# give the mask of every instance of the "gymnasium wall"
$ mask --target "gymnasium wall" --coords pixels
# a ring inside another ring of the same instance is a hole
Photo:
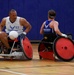
[[[0,20],[1,22],[2,18],[8,16],[8,14],[11,9],[15,9],[17,12],[19,17],[20,16],[26,18],[30,23],[32,25],[32,29],[27,35],[27,37],[31,40],[40,40],[42,39],[42,35],[40,35],[39,30],[40,32],[40,28],[42,24],[47,18],[47,14],[48,10],[53,9],[55,10],[57,14],[56,19],[59,23],[59,27],[61,31],[62,32],[68,34],[66,33],[71,33],[74,39],[74,0],[0,0]]]

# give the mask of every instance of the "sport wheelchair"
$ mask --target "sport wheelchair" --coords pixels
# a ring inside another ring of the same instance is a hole
[[[17,59],[24,60],[22,59],[27,60],[31,60],[33,56],[33,53],[32,46],[28,38],[27,39],[26,35],[24,39],[21,39],[21,44],[20,41],[17,40],[17,39],[13,41],[14,40],[8,40],[11,48],[11,50],[10,54],[6,54],[3,52],[7,49],[6,48],[2,43],[1,41],[0,44],[0,55],[2,58],[3,60],[3,58],[6,59]]]
[[[54,40],[53,42],[49,41],[49,38],[45,36],[44,37],[39,44],[38,48],[39,58],[42,59],[47,59],[56,60],[69,61],[73,60],[74,56],[74,42],[72,41],[72,37],[69,33],[68,35],[68,38],[67,38],[61,36],[57,36]]]

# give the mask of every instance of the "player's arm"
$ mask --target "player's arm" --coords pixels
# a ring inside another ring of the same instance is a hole
[[[59,35],[61,36],[62,35],[61,30],[60,32],[58,25],[59,27],[59,23],[56,21],[54,21],[53,27],[55,32]]]
[[[43,34],[44,33],[43,28],[44,30],[44,23],[46,22],[44,22],[41,27],[40,30],[40,34]]]
[[[2,31],[5,25],[6,21],[6,20],[7,19],[3,18],[0,24],[0,31]]]
[[[59,25],[57,21],[55,21],[54,24],[54,30],[58,35],[62,36],[67,37],[67,35],[62,33],[59,29],[58,25]]]
[[[31,29],[32,27],[28,21],[26,19],[22,18],[20,20],[21,25],[26,28],[24,32],[28,33]]]

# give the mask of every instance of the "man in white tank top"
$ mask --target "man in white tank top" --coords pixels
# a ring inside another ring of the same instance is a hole
[[[30,24],[25,18],[19,17],[18,18],[16,10],[12,9],[11,11],[10,9],[9,16],[2,19],[0,26],[0,39],[5,46],[6,46],[8,50],[7,53],[10,53],[10,47],[8,43],[8,35],[10,31],[17,31],[20,37],[20,34],[23,38],[31,29],[32,28]],[[5,32],[1,31],[3,30],[4,26],[6,26]],[[24,26],[26,29],[23,31]]]

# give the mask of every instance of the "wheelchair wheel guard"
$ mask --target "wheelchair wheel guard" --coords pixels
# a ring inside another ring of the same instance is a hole
[[[31,60],[33,56],[32,46],[28,38],[26,37],[23,39],[21,39],[21,43],[24,54],[27,59]]]
[[[63,60],[64,61],[71,61],[74,57],[74,45],[73,41],[69,38],[67,38],[59,36],[59,37],[56,38],[53,45],[53,50],[55,54],[58,58]]]

